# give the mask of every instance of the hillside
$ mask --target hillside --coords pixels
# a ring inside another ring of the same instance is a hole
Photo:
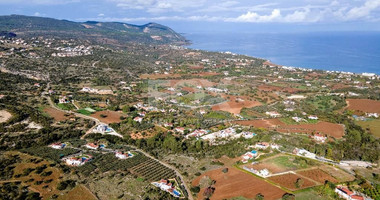
[[[132,42],[142,43],[165,44],[184,44],[187,42],[185,38],[168,27],[154,23],[149,23],[141,26],[117,22],[98,22],[94,21],[80,22],[74,22],[66,20],[59,20],[50,18],[15,15],[8,16],[0,16],[0,32],[12,32],[23,37],[36,37],[40,36],[60,38],[79,38],[94,41],[101,43],[114,44],[120,44]]]

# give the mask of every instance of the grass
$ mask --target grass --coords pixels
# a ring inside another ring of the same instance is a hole
[[[327,199],[324,197],[320,197],[315,191],[308,189],[307,190],[299,193],[298,192],[295,196],[297,197],[294,199],[299,200],[323,200]]]
[[[59,196],[58,200],[70,200],[74,199],[83,200],[94,200],[98,199],[86,188],[82,185],[79,185],[64,195],[63,196]]]
[[[286,168],[296,168],[297,166],[291,161],[289,156],[278,156],[280,157],[276,157],[271,160],[272,163],[278,166]]]
[[[76,112],[80,113],[84,115],[87,115],[88,116],[92,114],[90,111],[83,109],[81,109]]]
[[[230,118],[230,113],[220,111],[216,112],[215,111],[211,112],[205,115],[205,118],[220,119],[226,119]]]
[[[362,121],[358,121],[357,124],[359,125],[364,129],[370,128],[369,129],[370,131],[374,136],[379,137],[380,137],[380,119],[373,119],[375,120]]]
[[[70,110],[74,109],[74,106],[71,104],[63,104],[59,103],[58,105],[57,103],[57,107],[63,110]]]

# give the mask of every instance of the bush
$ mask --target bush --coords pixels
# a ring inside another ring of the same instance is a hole
[[[200,187],[198,186],[194,186],[196,187],[191,187],[191,189],[190,190],[195,193],[199,193],[200,191]]]

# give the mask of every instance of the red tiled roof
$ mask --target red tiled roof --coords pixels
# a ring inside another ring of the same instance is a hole
[[[364,197],[357,195],[352,195],[351,198],[355,200],[364,200]]]
[[[350,196],[353,194],[355,194],[347,188],[342,187],[338,187],[338,189]]]

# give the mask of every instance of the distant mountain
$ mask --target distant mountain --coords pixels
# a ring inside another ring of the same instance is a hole
[[[9,32],[14,33],[18,36],[23,37],[35,37],[40,36],[66,38],[76,38],[91,40],[103,43],[109,43],[122,44],[130,42],[161,44],[186,44],[187,40],[181,35],[177,33],[168,27],[155,23],[149,23],[141,26],[117,22],[99,22],[95,21],[79,22],[74,22],[66,20],[59,20],[51,18],[37,17],[17,15],[11,15],[7,16],[0,16],[0,32],[6,33]]]

